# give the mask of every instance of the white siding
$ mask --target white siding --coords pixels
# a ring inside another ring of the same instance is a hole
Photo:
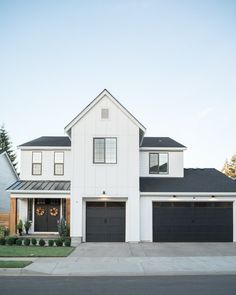
[[[55,150],[43,150],[37,149],[39,150],[21,150],[21,164],[20,179],[25,180],[70,180],[71,176],[71,151],[69,150],[58,149],[54,151]],[[54,175],[54,152],[57,151],[55,152],[64,151],[64,175]],[[38,152],[38,151],[42,152],[42,175],[32,175],[32,152]]]
[[[72,199],[72,203],[71,222],[72,226],[71,231],[73,237],[83,237],[85,240],[85,230],[83,218],[85,214],[84,206],[85,198],[98,198],[104,190],[109,197],[109,201],[113,198],[118,198],[127,199],[126,206],[126,241],[139,241],[139,235],[140,231],[139,226],[139,129],[111,100],[105,96],[72,128],[72,189],[71,193]],[[93,137],[117,137],[117,164],[93,164]],[[109,108],[109,120],[101,119],[101,108]]]
[[[163,151],[151,150],[149,151],[140,151],[140,176],[143,177],[183,177],[184,175],[184,168],[183,151],[167,151],[169,150]],[[166,151],[169,155],[169,170],[168,174],[149,174],[149,154],[150,152],[154,153],[158,153],[158,152],[162,153],[166,153]]]

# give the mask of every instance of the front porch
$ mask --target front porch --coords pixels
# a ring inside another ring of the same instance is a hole
[[[70,198],[56,195],[50,195],[50,197],[46,196],[40,195],[40,197],[32,195],[28,196],[16,196],[12,197],[11,195],[10,212],[10,234],[13,235],[17,233],[17,223],[22,219],[23,223],[27,220],[31,222],[31,226],[29,230],[29,235],[33,235],[34,237],[41,236],[39,237],[48,236],[46,237],[52,236],[56,237],[58,231],[57,226],[61,218],[64,217],[68,225],[70,222]]]

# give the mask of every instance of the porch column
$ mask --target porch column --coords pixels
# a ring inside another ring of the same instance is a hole
[[[70,224],[70,198],[66,198],[66,220],[67,224]]]
[[[17,215],[17,198],[11,198],[10,201],[10,234],[12,235],[16,234]]]

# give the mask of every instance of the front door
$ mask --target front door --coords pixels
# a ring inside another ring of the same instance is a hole
[[[36,199],[35,202],[35,232],[57,232],[58,230],[57,226],[60,219],[60,199]]]
[[[86,242],[125,242],[125,202],[86,202]]]

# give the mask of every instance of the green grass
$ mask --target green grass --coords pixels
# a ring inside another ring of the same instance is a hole
[[[73,247],[50,247],[30,246],[0,246],[0,257],[64,257],[69,255],[74,249]]]
[[[29,261],[0,261],[0,268],[23,268],[31,264],[33,262]]]

